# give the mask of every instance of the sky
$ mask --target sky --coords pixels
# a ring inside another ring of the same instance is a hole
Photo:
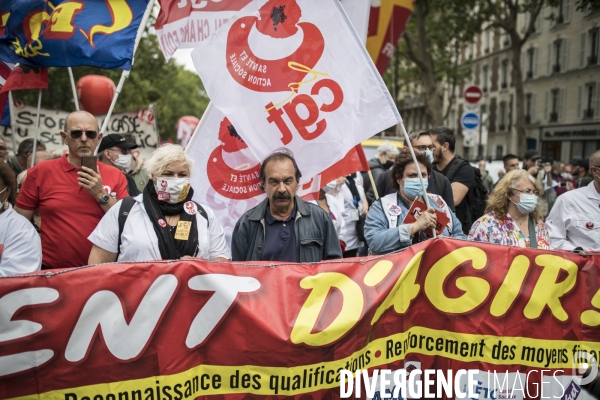
[[[176,61],[178,64],[183,65],[185,69],[191,71],[195,73],[196,71],[193,65],[192,59],[191,57],[191,53],[193,49],[179,49],[174,53],[173,57]]]

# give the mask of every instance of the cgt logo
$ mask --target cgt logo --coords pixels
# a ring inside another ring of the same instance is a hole
[[[76,15],[85,11],[86,3],[82,1],[65,1],[54,7],[49,1],[47,7],[52,11],[40,10],[32,11],[24,18],[22,27],[26,40],[23,44],[17,37],[11,46],[17,55],[27,58],[38,56],[50,56],[42,51],[43,46],[42,39],[49,39],[68,40],[78,31],[85,37],[92,47],[94,47],[94,37],[98,34],[109,35],[127,28],[133,20],[133,11],[126,0],[104,0],[112,19],[109,24],[95,24],[87,31],[73,23]],[[8,21],[10,13],[2,14],[2,22]]]

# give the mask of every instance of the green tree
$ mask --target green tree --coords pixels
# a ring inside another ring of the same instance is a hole
[[[452,103],[445,108],[443,103],[445,84],[449,85],[451,93],[455,90],[457,85],[463,82],[470,71],[459,64],[459,56],[466,44],[470,43],[476,33],[480,32],[484,20],[482,15],[473,11],[478,0],[415,0],[413,14],[398,48],[397,57],[391,64],[391,69],[386,76],[388,82],[392,81],[397,90],[405,90],[415,82],[415,76],[420,84],[418,90],[423,97],[430,123],[434,125],[442,125],[446,119]]]
[[[130,75],[126,80],[116,103],[114,112],[126,111],[145,108],[152,104],[156,107],[157,124],[161,138],[175,138],[175,124],[180,117],[187,115],[201,117],[209,102],[200,79],[195,73],[186,70],[172,59],[166,62],[160,49],[155,35],[146,33],[140,41]],[[49,68],[49,88],[42,93],[42,107],[56,108],[68,111],[75,111],[72,91],[67,68]],[[75,81],[84,76],[92,74],[105,76],[111,79],[117,85],[123,70],[108,70],[91,67],[72,67]],[[38,90],[33,90],[13,91],[14,98],[33,105],[37,104]]]

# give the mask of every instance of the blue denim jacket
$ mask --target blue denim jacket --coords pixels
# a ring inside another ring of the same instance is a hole
[[[397,219],[397,227],[390,229],[388,219],[382,207],[381,199],[372,204],[368,212],[364,228],[365,238],[367,243],[373,254],[384,254],[402,249],[412,245],[412,240],[409,234],[409,224],[401,224],[409,211],[400,200],[397,200],[397,204],[401,209],[401,213]],[[458,239],[467,239],[462,230],[461,224],[454,212],[450,211],[452,218],[452,231],[450,231],[449,225],[445,227],[442,235]],[[432,198],[430,201],[431,206],[437,210],[443,211]]]

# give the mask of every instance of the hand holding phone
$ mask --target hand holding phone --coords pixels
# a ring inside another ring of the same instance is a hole
[[[97,167],[97,156],[82,156],[81,159],[82,167],[86,167],[91,169],[95,172],[98,172]]]

